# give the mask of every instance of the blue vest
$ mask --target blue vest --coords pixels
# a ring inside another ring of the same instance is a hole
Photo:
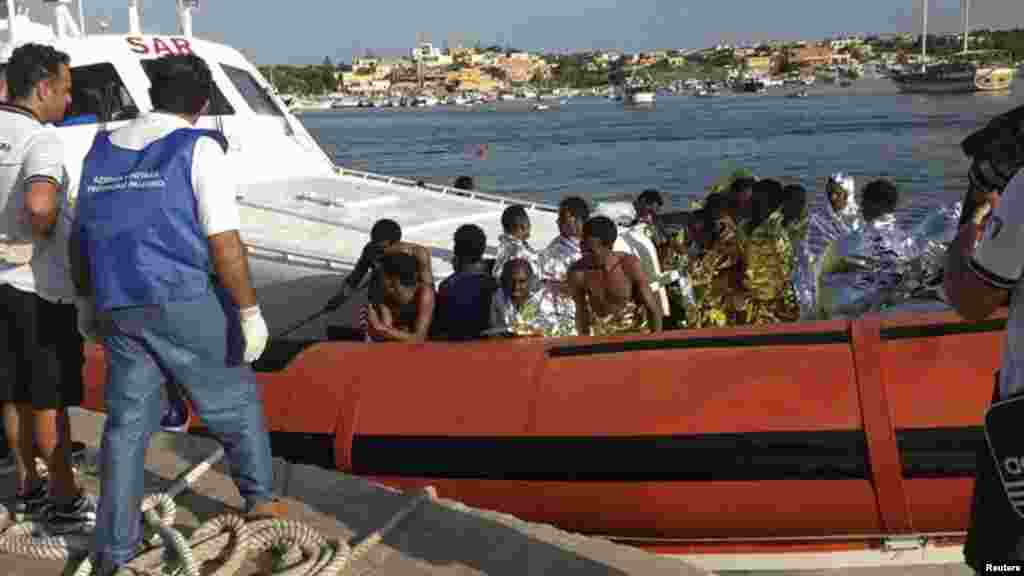
[[[200,225],[192,180],[192,158],[197,139],[206,136],[212,137],[226,149],[227,143],[219,132],[194,129],[178,129],[138,151],[112,145],[108,131],[98,133],[84,164],[77,202],[77,227],[82,248],[88,256],[97,310],[160,304],[197,298],[211,289],[211,265],[207,238]]]

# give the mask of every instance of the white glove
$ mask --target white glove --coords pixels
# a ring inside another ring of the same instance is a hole
[[[94,341],[98,340],[97,329],[94,304],[91,299],[84,297],[76,297],[75,301],[75,305],[77,313],[77,327],[80,334],[85,341]]]
[[[269,336],[268,328],[262,316],[259,306],[254,306],[240,310],[240,316],[241,326],[245,342],[244,362],[249,363],[256,361],[264,352]]]
[[[32,242],[14,242],[5,240],[0,242],[0,261],[13,265],[23,265],[29,263],[32,259],[34,252],[34,246]]]

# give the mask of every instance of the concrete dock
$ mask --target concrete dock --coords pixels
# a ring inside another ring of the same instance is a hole
[[[572,534],[547,525],[524,522],[509,515],[471,508],[451,500],[437,499],[422,503],[363,557],[349,565],[344,574],[373,575],[566,575],[629,574],[691,576],[712,574],[708,571],[674,558],[663,557],[601,539]],[[275,489],[289,504],[289,518],[310,525],[326,537],[355,543],[386,524],[413,496],[349,475],[275,459]],[[203,475],[191,489],[177,497],[176,525],[187,537],[199,524],[224,513],[236,512],[242,503],[222,463]],[[216,445],[208,439],[182,434],[157,433],[147,453],[147,493],[165,491],[172,480],[211,454]],[[87,445],[90,456],[80,471],[81,482],[90,494],[99,491],[94,465],[105,416],[87,411],[73,410],[73,436]],[[849,576],[969,576],[974,573],[961,563],[936,566],[834,569],[798,572],[805,575]],[[35,576],[69,575],[78,561],[67,563],[0,555],[0,574]],[[761,576],[798,573],[742,570],[718,573],[740,576]],[[14,494],[13,476],[0,476],[0,489],[5,496]],[[262,574],[255,560],[239,574]]]

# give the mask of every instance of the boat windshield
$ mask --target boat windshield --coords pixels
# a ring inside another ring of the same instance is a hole
[[[204,116],[216,116],[231,115],[235,114],[235,110],[214,81],[210,99],[210,103]],[[148,77],[152,82],[152,67],[154,60],[143,60],[141,63]]]
[[[81,124],[90,124],[131,119],[138,116],[139,109],[123,82],[115,67],[108,62],[72,68],[72,100],[64,121],[58,124],[62,126]]]
[[[229,79],[255,114],[284,117],[284,114],[264,87],[246,70],[225,64],[220,65]]]

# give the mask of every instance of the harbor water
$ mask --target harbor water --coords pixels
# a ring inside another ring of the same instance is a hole
[[[555,204],[564,195],[576,194],[590,199],[636,194],[649,187],[667,194],[673,207],[684,208],[721,176],[738,167],[748,168],[758,176],[802,183],[819,203],[825,177],[838,170],[856,176],[859,185],[880,176],[895,181],[906,196],[901,215],[911,221],[929,207],[961,198],[966,186],[968,162],[958,147],[962,139],[996,115],[1024,103],[1024,91],[1019,82],[1011,92],[956,95],[912,95],[899,93],[888,79],[864,79],[847,88],[813,86],[806,98],[786,98],[787,89],[775,89],[765,94],[731,94],[710,98],[659,95],[654,107],[632,108],[606,98],[580,97],[551,102],[550,110],[533,110],[530,102],[505,102],[464,107],[345,109],[306,113],[300,117],[342,166],[449,185],[459,174],[474,176],[479,190]]]

